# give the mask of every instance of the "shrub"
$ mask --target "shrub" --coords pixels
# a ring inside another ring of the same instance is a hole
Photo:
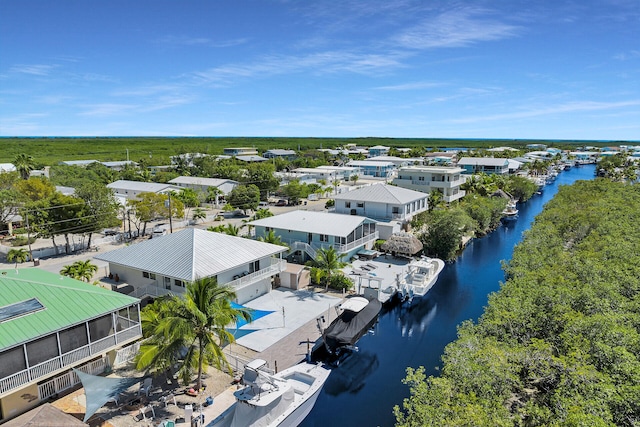
[[[333,199],[329,199],[325,204],[325,208],[335,207],[335,200]]]
[[[337,290],[348,290],[353,287],[353,283],[350,278],[343,274],[336,274],[330,277],[329,286],[330,287]]]
[[[35,237],[30,237],[28,240],[26,236],[17,236],[16,237],[13,241],[12,244],[14,247],[27,245],[29,243],[33,243],[37,240],[36,239]]]

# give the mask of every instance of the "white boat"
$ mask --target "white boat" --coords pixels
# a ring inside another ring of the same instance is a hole
[[[261,359],[256,359],[246,364],[242,380],[245,387],[235,392],[236,403],[207,425],[207,427],[244,427],[248,426],[267,427],[292,427],[297,426],[302,422],[312,409],[325,382],[331,371],[322,364],[314,364],[305,362],[295,365],[276,374],[270,374],[265,370],[266,362]]]
[[[514,220],[518,218],[518,214],[519,212],[517,208],[516,207],[516,203],[514,200],[510,200],[504,210],[502,212],[504,221],[505,220]]]
[[[441,259],[433,258],[423,257],[409,263],[407,273],[404,279],[399,284],[400,291],[404,296],[410,300],[417,297],[424,297],[431,288],[436,282],[440,273],[446,264]]]

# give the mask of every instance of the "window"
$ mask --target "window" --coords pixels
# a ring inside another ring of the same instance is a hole
[[[149,273],[145,271],[142,272],[143,278],[149,278]]]
[[[149,273],[149,278],[153,280],[156,280],[156,274],[154,273]]]
[[[44,306],[35,298],[31,298],[31,299],[1,307],[0,308],[0,322],[2,322],[21,316],[25,315],[44,309]]]
[[[399,214],[399,207],[393,207],[392,209],[392,213],[395,214]]]
[[[419,176],[418,179],[420,181],[425,181],[425,177],[423,176]]]
[[[364,202],[357,202],[357,207],[360,208],[364,208],[365,205]]]
[[[174,282],[175,286],[179,287],[183,287],[185,286],[183,281],[176,279],[174,279]]]
[[[327,242],[329,241],[328,236],[329,235],[321,234],[319,236],[320,242]]]
[[[350,208],[351,206],[351,202],[347,201],[345,203],[345,208]]]

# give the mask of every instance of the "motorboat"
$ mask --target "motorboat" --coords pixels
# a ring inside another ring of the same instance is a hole
[[[324,329],[322,334],[324,345],[329,354],[334,355],[338,355],[346,350],[358,350],[355,345],[360,338],[369,331],[376,321],[379,313],[382,307],[382,303],[376,298],[368,298],[357,296],[348,299],[344,302],[335,307],[338,312],[338,317],[332,321],[328,327]]]
[[[303,362],[275,374],[269,372],[266,368],[266,361],[258,358],[245,365],[242,381],[244,387],[233,393],[237,401],[219,416],[207,425],[207,427],[244,427],[248,426],[269,427],[294,427],[299,425],[311,411],[331,371],[328,367],[322,364]]]
[[[422,257],[412,261],[407,266],[408,270],[404,278],[399,282],[399,288],[405,299],[413,300],[413,298],[425,296],[427,293],[436,282],[440,273],[443,269],[445,265],[444,261],[437,258]]]
[[[504,210],[502,211],[503,219],[508,221],[517,219],[519,211],[516,207],[516,201],[512,200],[508,202],[508,203]]]

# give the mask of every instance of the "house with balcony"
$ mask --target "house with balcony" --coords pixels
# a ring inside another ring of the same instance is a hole
[[[357,215],[381,221],[408,221],[416,214],[426,211],[428,207],[427,203],[428,195],[421,192],[381,183],[364,187],[334,196],[335,204],[335,212],[339,214]]]
[[[294,260],[300,264],[316,257],[317,250],[321,248],[326,249],[332,246],[340,254],[344,254],[346,261],[363,249],[371,249],[379,236],[376,226],[376,221],[362,216],[341,215],[333,213],[299,210],[253,221],[248,224],[255,227],[256,238],[264,237],[271,231],[290,247],[289,259]]]
[[[509,170],[509,164],[508,159],[504,158],[476,157],[463,157],[458,161],[457,166],[463,169],[465,174],[473,174],[482,172],[488,174],[499,174],[501,175],[508,174]]]
[[[136,354],[128,350],[135,347],[134,343],[142,337],[138,299],[60,275],[35,268],[0,270],[0,423],[17,416],[80,382],[72,368],[92,374],[99,374],[118,361],[122,354]]]
[[[96,259],[108,262],[110,275],[134,288],[132,295],[137,297],[184,293],[187,283],[206,277],[215,277],[219,284],[233,287],[237,296],[237,302],[241,304],[267,293],[271,290],[273,277],[286,269],[286,261],[282,259],[282,254],[287,251],[286,247],[194,228],[188,228],[173,233],[158,237],[116,250],[97,255]]]
[[[385,161],[354,160],[347,163],[347,166],[360,168],[362,175],[373,177],[384,178],[390,177],[395,169],[395,165],[391,162]]]
[[[433,166],[415,166],[399,168],[398,177],[393,180],[393,184],[400,187],[425,193],[430,193],[433,191],[439,191],[443,196],[445,202],[450,203],[461,198],[465,195],[465,191],[460,188],[465,181],[464,173],[464,169],[457,167]]]
[[[369,157],[384,156],[388,155],[389,151],[390,151],[390,147],[380,145],[376,145],[376,146],[369,147],[368,150]]]

